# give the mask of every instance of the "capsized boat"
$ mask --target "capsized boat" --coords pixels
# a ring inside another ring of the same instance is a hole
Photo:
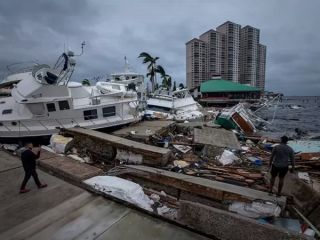
[[[251,134],[257,131],[257,127],[263,125],[266,121],[257,116],[249,109],[242,103],[240,103],[229,109],[223,109],[217,116],[214,122],[220,125],[226,129],[239,129],[243,131],[243,132],[247,134]]]
[[[9,138],[15,138],[39,136],[47,136],[58,132],[60,128],[70,128],[75,126],[79,126],[94,129],[107,128],[113,126],[117,126],[133,122],[140,119],[140,115],[137,109],[137,94],[130,94],[118,93],[103,91],[99,86],[84,86],[77,82],[69,82],[75,67],[76,63],[73,52],[70,51],[60,56],[53,68],[46,65],[35,65],[31,70],[19,75],[19,82],[13,85],[11,92],[11,96],[0,98],[0,138],[4,139]]]
[[[182,89],[174,91],[169,91],[165,89],[161,89],[155,91],[150,97],[147,101],[147,104],[145,112],[145,117],[153,119],[163,119],[181,121],[199,119],[203,117],[202,109],[201,105],[197,103],[189,93],[188,89]]]

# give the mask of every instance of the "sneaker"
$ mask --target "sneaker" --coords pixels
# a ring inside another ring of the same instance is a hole
[[[20,192],[18,193],[26,193],[32,190],[30,189],[20,189]]]
[[[37,187],[39,188],[44,188],[48,186],[47,184],[41,184],[41,185]]]

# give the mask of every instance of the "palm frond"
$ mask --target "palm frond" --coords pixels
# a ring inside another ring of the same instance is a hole
[[[161,65],[157,65],[155,71],[160,74],[162,78],[165,78],[166,74],[164,69]]]
[[[146,52],[143,52],[139,54],[138,58],[147,58],[152,59],[152,58],[150,54]]]

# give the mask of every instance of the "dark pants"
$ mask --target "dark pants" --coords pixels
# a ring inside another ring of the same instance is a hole
[[[25,189],[27,183],[31,176],[32,176],[37,186],[40,187],[41,185],[40,181],[39,179],[35,168],[27,168],[23,169],[25,170],[25,176],[21,185],[21,188],[19,189]]]
[[[276,167],[273,165],[272,164],[271,172],[271,176],[275,178],[275,177],[279,176],[279,178],[284,178],[286,175],[288,171],[288,167]]]

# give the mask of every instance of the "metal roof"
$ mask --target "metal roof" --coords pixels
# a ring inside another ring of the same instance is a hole
[[[202,83],[201,84],[200,88],[200,92],[254,92],[261,91],[260,89],[250,86],[242,84],[236,83],[235,83],[231,81],[221,79],[219,80],[209,80]]]

